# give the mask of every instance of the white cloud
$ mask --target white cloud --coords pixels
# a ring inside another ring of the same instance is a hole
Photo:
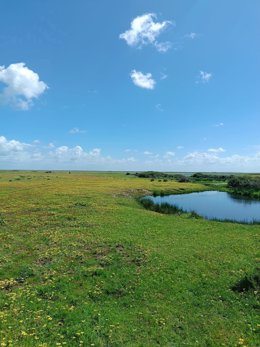
[[[127,43],[130,46],[143,47],[141,46],[150,44],[154,46],[159,52],[166,52],[171,46],[170,42],[165,42],[161,43],[156,40],[162,32],[172,23],[170,21],[156,22],[157,16],[153,13],[149,13],[136,17],[131,23],[131,28],[125,32],[119,35],[120,39],[124,39]]]
[[[41,155],[35,147],[36,146],[35,142],[32,144],[25,143],[15,140],[9,140],[5,137],[4,136],[0,136],[0,165],[2,162],[3,168],[13,162],[20,163],[26,162],[28,159],[32,162],[37,161],[35,160],[40,160],[41,156]]]
[[[217,148],[212,148],[208,149],[208,152],[215,153],[219,153],[226,152],[224,151],[226,150],[221,147]]]
[[[200,82],[205,83],[209,82],[212,77],[212,74],[208,72],[202,71],[200,71],[199,78],[200,78]]]
[[[219,157],[215,154],[211,154],[206,152],[200,152],[196,151],[188,154],[182,159],[185,161],[189,161],[194,163],[194,162],[198,163],[199,162],[214,162]]]
[[[15,140],[7,140],[6,137],[2,136],[0,136],[0,157],[9,156],[14,153],[21,152],[30,147],[30,145],[25,143],[20,142]]]
[[[151,90],[155,88],[155,84],[156,84],[155,80],[152,78],[152,74],[150,73],[144,74],[140,71],[132,70],[130,75],[134,84],[139,87],[146,89],[150,89]]]
[[[14,168],[19,169],[74,169],[113,170],[144,170],[167,171],[218,171],[222,172],[226,171],[233,172],[260,172],[260,151],[257,147],[252,154],[246,155],[241,155],[236,153],[229,156],[225,155],[222,147],[210,149],[206,151],[193,151],[183,156],[177,153],[170,151],[160,154],[155,154],[147,150],[145,152],[137,151],[135,157],[130,152],[124,157],[114,158],[108,155],[104,155],[99,147],[88,150],[79,145],[72,147],[66,145],[60,146],[56,146],[52,144],[48,146],[34,141],[30,144],[14,139],[10,140],[3,136],[0,136],[0,169],[10,169]]]
[[[48,86],[42,81],[40,81],[38,74],[26,67],[24,63],[15,63],[17,64],[12,64],[5,68],[5,66],[0,66],[0,82],[4,83],[5,87],[0,95],[0,102],[11,105],[18,109],[24,110],[28,110],[32,105],[34,99],[36,99],[48,89]]]
[[[71,129],[70,129],[69,133],[73,135],[76,134],[82,134],[86,132],[85,130],[82,130],[76,127],[75,127]]]
[[[200,152],[196,151],[190,153],[180,160],[178,164],[183,167],[189,167],[191,171],[214,171],[247,172],[258,172],[260,169],[260,151],[250,156],[244,156],[236,154],[229,156],[221,157],[216,153]]]

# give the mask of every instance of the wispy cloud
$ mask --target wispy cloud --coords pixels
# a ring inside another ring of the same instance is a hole
[[[164,110],[161,104],[156,104],[156,106],[155,106],[158,111],[163,112]]]
[[[132,80],[135,85],[141,88],[153,90],[155,88],[155,84],[156,84],[155,80],[152,78],[152,74],[150,73],[145,74],[140,71],[132,70],[130,75]]]
[[[222,122],[214,124],[214,127],[221,127],[225,125],[223,124],[225,123]]]
[[[75,127],[71,129],[70,129],[69,133],[73,135],[76,134],[83,134],[87,131],[83,130],[82,130],[76,127]]]
[[[190,32],[190,33],[185,35],[185,39],[186,38],[193,40],[199,36],[198,34],[194,32]]]
[[[167,151],[164,155],[163,157],[166,159],[171,159],[175,156],[175,152],[169,151]]]
[[[8,104],[18,109],[23,110],[28,110],[32,106],[34,98],[35,100],[49,88],[43,81],[40,81],[39,75],[25,66],[25,63],[15,63],[17,64],[12,64],[5,68],[5,66],[0,66],[0,82],[4,83],[5,87],[0,95],[0,102],[4,104]]]
[[[160,52],[166,52],[171,46],[171,42],[158,42],[157,39],[162,32],[170,25],[172,24],[171,21],[167,21],[159,22],[156,21],[157,17],[155,13],[148,13],[134,18],[131,24],[131,28],[120,35],[120,39],[124,39],[129,46],[135,46],[141,48],[142,46],[151,44]]]
[[[199,76],[199,82],[206,83],[207,83],[211,80],[212,76],[212,73],[207,72],[203,71],[200,71]]]
[[[161,73],[161,75],[160,79],[163,80],[167,79],[168,77],[168,75],[164,73]]]

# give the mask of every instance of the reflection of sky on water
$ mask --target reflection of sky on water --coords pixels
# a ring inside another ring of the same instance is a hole
[[[149,197],[156,203],[164,203],[166,202],[170,204],[175,205],[184,210],[189,212],[194,211],[203,217],[210,219],[229,220],[233,220],[241,222],[247,222],[260,221],[260,201],[244,198],[224,192],[212,191],[203,192],[165,196]]]

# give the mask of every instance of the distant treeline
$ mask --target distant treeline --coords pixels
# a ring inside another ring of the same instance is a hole
[[[152,181],[156,180],[165,182],[171,180],[179,182],[201,182],[210,184],[216,182],[221,182],[226,183],[226,187],[234,193],[247,196],[252,197],[260,198],[260,176],[240,175],[207,173],[198,172],[188,176],[183,174],[173,173],[168,173],[153,171],[144,171],[146,172],[126,173],[128,175],[133,175],[140,178],[146,178]]]
[[[199,173],[195,173],[189,176],[183,174],[175,173],[168,173],[153,171],[147,171],[143,172],[139,172],[133,173],[131,174],[133,175],[140,178],[147,178],[155,180],[155,179],[160,180],[174,180],[180,182],[185,182],[204,181],[226,181],[232,176],[230,175],[222,175],[224,174],[219,175],[215,174]],[[127,173],[128,176],[131,173]]]
[[[233,175],[225,174],[215,174],[203,173],[197,172],[199,173],[194,173],[191,177],[193,180],[198,181],[225,181],[229,180],[232,176]]]
[[[145,172],[127,173],[125,174],[128,175],[133,175],[140,178],[148,178],[151,180],[162,180],[166,181],[171,180],[175,180],[179,182],[190,182],[191,180],[187,176],[180,174],[174,174],[161,172],[153,171],[145,171]]]

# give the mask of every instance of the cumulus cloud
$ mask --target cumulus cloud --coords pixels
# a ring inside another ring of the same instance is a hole
[[[153,90],[155,88],[155,84],[156,84],[155,80],[152,78],[152,74],[150,73],[145,74],[140,71],[132,70],[130,75],[132,80],[135,85],[141,88]]]
[[[152,13],[148,13],[134,18],[131,24],[131,28],[120,35],[120,39],[124,39],[129,46],[135,46],[140,48],[145,45],[151,44],[160,52],[166,52],[171,46],[171,42],[158,42],[157,39],[162,32],[170,25],[173,24],[169,21],[157,22],[157,18],[156,14]]]
[[[204,170],[208,171],[212,170],[221,171],[236,171],[241,172],[248,171],[246,172],[255,171],[259,171],[260,167],[260,152],[255,153],[250,156],[235,154],[228,156],[219,156],[219,152],[212,153],[195,151],[190,153],[183,158],[179,163],[185,166],[189,166],[197,171]]]
[[[39,75],[25,66],[25,63],[15,63],[17,64],[12,64],[7,67],[3,66],[0,66],[0,83],[3,83],[5,86],[3,90],[0,94],[0,102],[2,103],[11,105],[18,109],[23,110],[28,110],[32,106],[34,98],[36,99],[45,92],[48,88],[47,84],[40,80]]]
[[[29,147],[31,145],[24,143],[14,140],[7,140],[7,138],[3,136],[0,136],[0,156],[4,156],[9,155],[12,153],[20,152],[23,151]]]
[[[9,140],[5,137],[4,136],[0,136],[0,163],[21,162],[28,160],[29,157],[31,161],[33,161],[38,160],[36,159],[40,157],[40,155],[37,150],[35,150],[34,146],[30,144],[21,142],[16,140]]]
[[[210,163],[215,162],[218,158],[219,157],[215,154],[211,154],[213,153],[194,151],[196,152],[192,152],[186,155],[183,160],[185,162],[206,163]]]
[[[212,74],[208,72],[202,71],[200,71],[199,78],[200,82],[204,83],[208,83],[212,77]]]
[[[108,155],[104,155],[99,147],[88,150],[79,145],[70,147],[66,145],[58,146],[51,144],[48,146],[37,142],[27,143],[14,139],[8,139],[4,136],[0,136],[0,168],[5,169],[15,168],[20,169],[83,169],[104,170],[139,170],[172,171],[200,171],[259,172],[260,168],[260,152],[258,147],[250,155],[238,155],[240,154],[225,155],[222,147],[209,149],[205,151],[194,151],[180,156],[179,152],[168,151],[160,154],[156,154],[149,151],[137,151],[135,156],[131,155],[129,151],[127,157],[114,158]]]

